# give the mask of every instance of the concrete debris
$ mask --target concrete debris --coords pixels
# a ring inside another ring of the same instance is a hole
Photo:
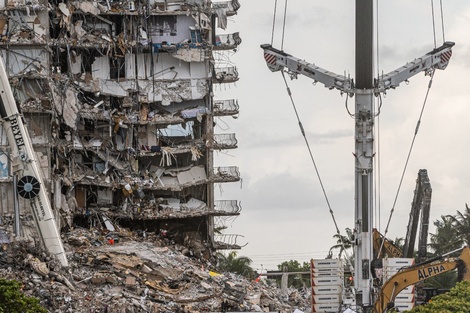
[[[197,257],[190,255],[191,246],[171,244],[158,234],[139,234],[123,229],[112,234],[105,229],[88,229],[78,228],[64,235],[64,241],[68,256],[69,268],[62,268],[58,262],[26,241],[15,241],[4,245],[4,249],[0,253],[0,277],[7,279],[16,279],[24,284],[24,293],[39,298],[41,304],[51,312],[116,312],[120,313],[141,312],[219,312],[224,301],[232,311],[245,312],[291,312],[295,309],[306,310],[309,306],[309,294],[289,289],[289,300],[283,300],[279,288],[264,281],[256,282],[231,273],[217,273],[217,269],[201,255]],[[24,262],[17,261],[25,258]]]

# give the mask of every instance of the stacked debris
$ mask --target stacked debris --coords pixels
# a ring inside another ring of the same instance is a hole
[[[218,273],[212,263],[203,258],[191,256],[191,247],[169,243],[156,234],[139,234],[124,230],[113,233],[106,232],[96,229],[76,229],[63,236],[63,240],[68,254],[69,268],[63,268],[56,260],[37,248],[32,242],[22,241],[4,243],[0,252],[0,278],[19,280],[24,284],[24,293],[39,298],[41,304],[51,312],[115,312],[119,313],[144,312],[217,312],[222,310],[222,304],[225,310],[260,312],[292,312],[297,308],[305,311],[309,306],[309,296],[296,290],[291,290],[283,296],[277,286],[261,282],[250,281],[240,276],[229,273]]]

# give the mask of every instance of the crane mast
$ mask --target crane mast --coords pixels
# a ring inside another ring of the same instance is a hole
[[[2,58],[0,56],[0,118],[7,136],[11,151],[12,172],[19,177],[16,191],[21,197],[30,202],[32,214],[39,234],[39,238],[44,248],[60,261],[63,266],[68,266],[68,262],[58,228],[56,224],[49,197],[39,167],[35,151],[33,149],[31,139],[17,107],[10,85]]]
[[[398,87],[400,83],[423,71],[428,75],[436,69],[445,69],[452,54],[453,42],[446,42],[441,46],[387,74],[374,78],[373,69],[374,8],[373,0],[356,0],[356,74],[355,79],[334,73],[274,48],[268,44],[261,45],[268,68],[272,71],[286,71],[292,79],[301,74],[323,84],[330,89],[336,89],[348,96],[355,96],[355,201],[355,243],[354,247],[355,261],[355,270],[354,285],[356,293],[356,305],[368,311],[374,302],[374,297],[371,270],[371,262],[373,258],[372,233],[373,225],[373,159],[375,155],[374,124],[376,114],[374,100],[379,94]]]

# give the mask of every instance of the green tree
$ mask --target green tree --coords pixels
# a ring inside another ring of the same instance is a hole
[[[354,240],[354,236],[353,233],[350,228],[346,228],[346,236],[338,234],[336,234],[332,237],[337,240],[337,244],[331,247],[330,250],[330,256],[333,249],[339,249],[338,259],[339,258],[341,259],[342,254],[353,247]]]
[[[33,297],[28,297],[22,293],[21,288],[21,283],[17,281],[11,280],[0,279],[0,312],[5,313],[47,313],[47,310],[40,306],[38,299]]]
[[[441,220],[437,220],[433,223],[436,227],[436,234],[430,234],[430,242],[428,245],[434,252],[435,256],[444,254],[451,251],[461,248],[463,245],[463,241],[458,235],[454,227],[453,220],[454,222],[454,217],[448,216],[441,216]]]
[[[396,246],[401,249],[403,249],[405,240],[404,237],[396,237],[393,243]]]
[[[246,277],[252,279],[254,278],[254,271],[251,266],[252,261],[250,258],[242,256],[238,257],[236,251],[231,251],[227,255],[220,253],[217,254],[218,262],[218,268],[223,271],[235,273]]]
[[[441,216],[441,220],[437,220],[432,223],[436,226],[436,234],[430,234],[430,242],[428,246],[433,252],[433,256],[443,255],[444,254],[453,251],[462,247],[463,242],[455,231],[452,218],[448,216]],[[426,280],[424,283],[426,287],[431,287],[441,289],[449,289],[455,286],[457,282],[457,274],[455,270],[450,272],[444,273]]]
[[[443,294],[433,297],[431,301],[425,305],[418,306],[410,310],[404,312],[413,313],[465,313],[470,312],[470,281],[463,281],[459,283],[447,293]]]
[[[456,232],[458,233],[459,239],[463,241],[466,245],[470,245],[470,209],[468,205],[469,204],[465,204],[466,207],[464,212],[457,211],[457,215],[456,216],[452,216],[450,215],[449,217],[452,221]]]
[[[277,266],[279,271],[286,272],[310,272],[310,266],[309,262],[304,262],[301,264],[296,260],[291,260],[289,261],[285,261]],[[310,275],[294,274],[290,274],[288,277],[288,285],[293,287],[299,289],[303,287],[310,286]],[[275,279],[279,285],[282,279],[280,277]]]

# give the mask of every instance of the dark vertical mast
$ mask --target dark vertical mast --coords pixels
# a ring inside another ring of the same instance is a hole
[[[356,0],[356,55],[355,59],[356,63],[356,78],[355,87],[358,89],[371,89],[373,86],[373,11],[373,0]]]
[[[373,85],[373,44],[374,10],[373,0],[356,0],[356,68],[355,87],[356,91],[355,104],[355,222],[356,246],[354,246],[355,258],[355,277],[356,303],[358,308],[370,306],[373,302],[372,279],[370,266],[373,257],[372,242],[373,200],[373,158],[375,154],[374,149],[374,101],[373,96],[374,92]]]

